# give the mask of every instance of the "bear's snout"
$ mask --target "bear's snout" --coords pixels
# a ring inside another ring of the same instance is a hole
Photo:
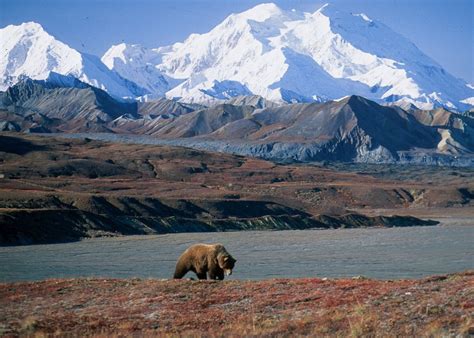
[[[230,276],[232,273],[232,269],[224,269],[225,274],[226,276]]]

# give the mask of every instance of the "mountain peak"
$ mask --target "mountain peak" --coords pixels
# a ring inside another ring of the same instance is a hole
[[[27,39],[31,37],[38,37],[42,39],[46,39],[53,40],[54,38],[44,30],[41,24],[31,21],[32,22],[27,22],[17,25],[9,25],[5,27],[0,29],[0,40],[2,47],[7,46],[11,43],[15,43],[22,40],[26,38]]]
[[[170,89],[166,79],[165,79],[154,65],[161,60],[161,55],[156,51],[142,46],[138,44],[131,44],[121,43],[111,47],[103,56],[101,60],[108,68],[120,74],[123,78],[128,79],[147,91],[147,95],[152,97],[163,96],[165,92]]]
[[[110,69],[114,68],[114,63],[116,59],[120,59],[123,63],[127,62],[127,59],[131,58],[131,55],[143,52],[143,47],[139,45],[135,44],[120,43],[116,45],[112,45],[106,52],[102,58],[102,62]]]
[[[276,4],[272,3],[263,3],[238,14],[239,17],[243,17],[248,20],[252,20],[262,22],[275,15],[281,15],[282,11]]]
[[[346,97],[347,102],[349,105],[357,103],[370,104],[374,102],[367,99],[366,98],[359,95],[350,95],[347,99]]]
[[[138,44],[132,44],[123,42],[118,44],[110,46],[109,50],[114,50],[121,51],[132,48],[133,49],[140,49],[144,48],[140,45]]]
[[[31,22],[26,22],[21,24],[15,27],[18,27],[24,30],[24,31],[33,32],[45,32],[41,24],[38,23],[33,21],[29,21]],[[11,25],[9,26],[13,26],[15,25]]]
[[[80,52],[60,41],[43,29],[41,25],[35,22],[27,22],[19,25],[10,25],[0,30],[0,43],[2,47],[0,51],[0,90],[4,90],[26,76],[36,80],[46,80],[52,72],[63,75],[72,76],[95,87],[105,90],[118,97],[130,97],[134,95],[128,84],[115,73],[110,71],[97,57],[88,55]]]
[[[323,12],[324,10],[330,6],[330,4],[328,3],[326,3],[323,5],[318,9],[317,9],[315,13],[319,12]]]
[[[107,52],[112,51],[122,51],[129,47],[129,46],[133,46],[133,45],[122,42],[123,43],[115,44],[117,45],[112,45]]]

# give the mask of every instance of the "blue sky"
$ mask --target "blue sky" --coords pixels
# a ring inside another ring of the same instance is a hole
[[[0,26],[28,21],[35,21],[41,24],[49,33],[78,50],[101,56],[110,46],[121,42],[138,43],[148,47],[157,47],[184,40],[190,33],[205,33],[233,12],[239,12],[266,1],[247,0],[99,0],[0,0]],[[326,2],[332,3],[349,12],[364,13],[383,22],[412,41],[423,51],[439,63],[454,75],[474,84],[474,0],[312,0],[276,0],[275,3],[282,8],[314,11]]]

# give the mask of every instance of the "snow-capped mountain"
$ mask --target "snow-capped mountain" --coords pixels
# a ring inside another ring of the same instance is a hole
[[[347,95],[356,94],[384,102],[405,101],[424,108],[441,105],[451,108],[462,109],[473,100],[474,92],[463,80],[455,78],[408,40],[385,25],[362,14],[345,13],[331,5],[326,5],[313,13],[303,13],[295,11],[285,11],[271,3],[259,5],[242,13],[231,15],[209,32],[204,34],[191,34],[184,42],[143,52],[146,66],[121,56],[135,54],[136,46],[111,47],[102,60],[123,77],[138,83],[152,83],[164,75],[182,82],[178,86],[172,86],[165,96],[189,102],[202,102],[242,95],[255,94],[274,101],[317,101],[340,98]]]
[[[306,102],[336,100],[349,95],[359,95],[385,104],[412,105],[425,109],[442,106],[463,111],[474,104],[474,88],[461,79],[457,79],[421,51],[411,42],[382,23],[363,14],[346,13],[331,5],[325,5],[313,13],[282,10],[273,3],[261,4],[241,13],[231,15],[206,34],[192,34],[184,41],[168,46],[148,49],[134,44],[120,44],[111,47],[100,60],[94,56],[78,52],[46,33],[38,23],[27,23],[17,26],[10,25],[0,30],[1,55],[0,62],[0,90],[4,90],[25,76],[35,79],[47,79],[52,72],[77,78],[84,82],[105,90],[116,97],[134,97],[142,101],[162,96],[190,103],[209,103],[226,100],[239,96],[258,95],[275,102]]]
[[[170,84],[166,78],[160,73],[156,67],[161,61],[161,56],[157,51],[153,50],[147,49],[139,45],[133,45],[122,43],[121,44],[112,46],[104,55],[101,60],[108,68],[115,71],[124,78],[132,81],[141,87],[145,89],[152,95],[158,97],[163,97],[166,92],[171,89],[172,79]]]
[[[138,95],[142,95],[146,92],[130,81],[123,79],[117,74],[106,67],[98,57],[80,52],[59,41],[45,31],[40,24],[29,22],[17,26],[10,25],[0,30],[0,43],[2,47],[0,51],[0,90],[5,90],[10,86],[18,82],[21,78],[26,77],[39,80],[47,79],[53,73],[74,77],[86,83],[104,90],[117,97],[134,97]]]

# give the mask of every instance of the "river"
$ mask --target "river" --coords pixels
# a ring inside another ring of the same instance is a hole
[[[216,233],[190,233],[89,239],[73,243],[8,247],[0,247],[0,278],[1,282],[66,277],[88,277],[93,276],[127,278],[131,277],[148,278],[168,278],[172,276],[177,258],[192,243],[222,243],[237,260],[234,274],[229,279],[255,279],[301,277],[347,277],[360,275],[380,279],[416,278],[434,274],[456,272],[474,268],[474,226],[452,226],[427,227],[285,231],[260,231]]]

